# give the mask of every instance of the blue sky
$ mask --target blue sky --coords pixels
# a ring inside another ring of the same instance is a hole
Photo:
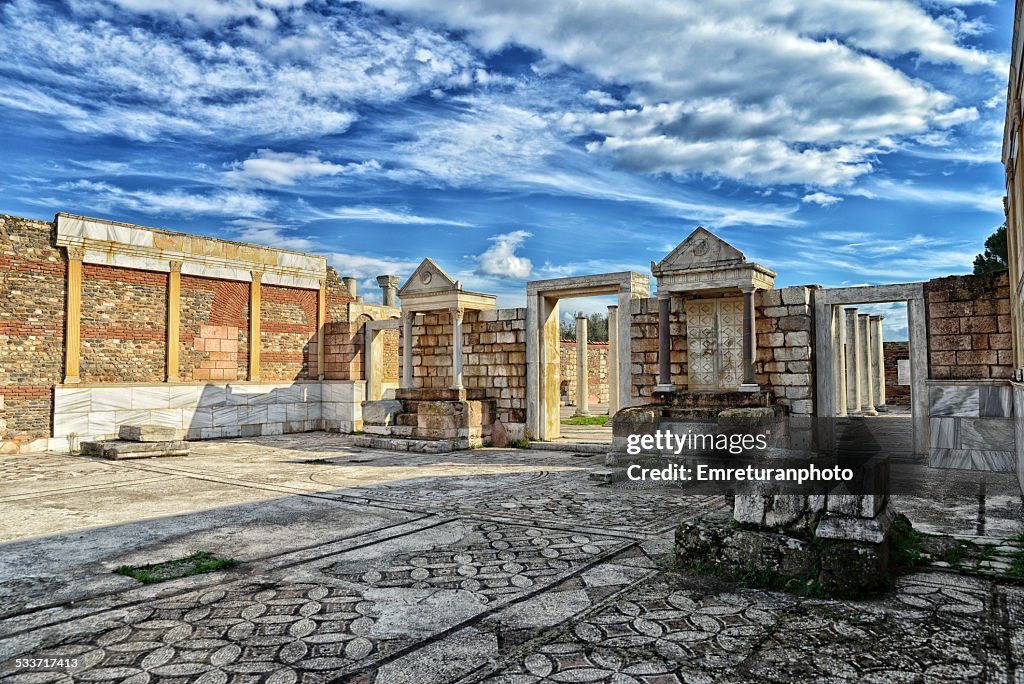
[[[0,212],[43,218],[64,211],[327,254],[341,273],[359,276],[364,293],[376,295],[372,277],[386,272],[407,275],[424,256],[432,257],[471,288],[496,293],[504,305],[522,304],[525,280],[620,270],[645,271],[698,225],[704,225],[779,273],[777,284],[847,285],[903,281],[967,272],[985,237],[1002,221],[1003,174],[999,160],[1013,4],[1010,0],[773,0],[587,0],[373,0],[362,4],[284,0],[69,0],[65,2],[8,1],[0,3]]]

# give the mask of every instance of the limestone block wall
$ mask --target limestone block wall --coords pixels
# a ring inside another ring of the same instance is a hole
[[[166,362],[167,274],[86,263],[83,268],[81,319],[81,378],[83,382],[162,382],[165,378]]]
[[[53,386],[63,378],[63,342],[66,282],[66,259],[63,251],[52,246],[52,223],[4,215],[0,215],[0,398],[0,449],[14,450],[51,434]]]
[[[413,387],[418,388],[443,389],[452,387],[452,334],[451,315],[445,312],[416,315],[412,329],[413,339]]]
[[[607,404],[609,399],[608,358],[608,351],[609,347],[607,342],[589,342],[588,347],[588,390],[590,403]],[[560,360],[560,383],[565,389],[561,394],[564,403],[574,405],[576,401],[577,367],[577,356],[576,341],[562,341],[559,348]]]
[[[1007,379],[1012,377],[1013,359],[1008,278],[1006,272],[996,274],[956,276],[931,280],[925,284],[927,318],[928,322],[929,378],[934,379]]]
[[[792,415],[809,415],[814,413],[814,369],[813,346],[814,335],[813,306],[813,287],[794,286],[785,288],[759,291],[755,301],[755,320],[757,339],[756,371],[758,385],[772,391],[778,404],[789,406]]]
[[[508,428],[510,437],[514,439],[521,437],[519,430],[525,429],[526,413],[526,308],[465,312],[463,324],[464,385],[474,399],[494,399],[498,419]]]
[[[898,360],[909,360],[909,343],[905,341],[884,341],[883,345],[886,400],[887,405],[902,406],[910,406],[910,385],[898,385]]]

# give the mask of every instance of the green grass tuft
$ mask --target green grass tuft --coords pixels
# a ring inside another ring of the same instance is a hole
[[[140,566],[123,565],[117,568],[114,573],[130,577],[144,584],[154,584],[188,576],[212,572],[236,566],[236,560],[219,558],[208,552],[198,552],[184,558],[159,563]]]
[[[561,424],[568,425],[586,425],[605,426],[611,418],[605,414],[601,416],[577,416],[561,421]]]

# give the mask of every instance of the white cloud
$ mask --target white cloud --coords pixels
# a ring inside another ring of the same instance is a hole
[[[848,193],[872,199],[883,199],[904,202],[912,202],[935,205],[969,207],[977,210],[999,214],[1003,214],[1003,206],[1002,202],[1003,192],[986,187],[974,189],[962,189],[949,186],[926,186],[907,181],[874,180],[860,187],[852,189]]]
[[[327,254],[329,262],[338,272],[342,276],[352,276],[362,280],[374,278],[379,275],[399,275],[404,279],[415,269],[419,262],[373,256],[336,252]]]
[[[467,31],[470,41],[487,52],[518,43],[543,53],[542,72],[553,74],[558,63],[581,69],[606,83],[629,87],[628,101],[605,113],[570,108],[558,122],[566,131],[588,137],[592,153],[605,153],[629,170],[683,176],[706,174],[757,184],[790,183],[825,187],[843,185],[874,170],[873,158],[890,150],[895,137],[952,127],[978,118],[975,108],[958,106],[956,99],[924,80],[920,68],[910,75],[884,60],[913,55],[921,63],[951,66],[993,80],[1005,80],[1005,58],[960,44],[960,34],[979,29],[954,11],[936,17],[910,1],[835,0],[738,1],[734,2],[598,0],[582,3],[523,0],[514,3],[485,0],[369,0],[378,7],[434,20]],[[602,90],[591,88],[584,99],[612,107]]]
[[[469,227],[473,224],[454,220],[418,215],[376,207],[362,206],[355,207],[343,207],[318,214],[322,218],[328,218],[378,223],[408,225],[447,225],[463,227]]]
[[[374,161],[360,163],[338,164],[322,160],[316,151],[303,154],[288,152],[277,152],[267,149],[259,149],[255,154],[243,161],[234,163],[231,170],[225,174],[229,182],[242,182],[258,181],[274,185],[293,185],[300,180],[343,174],[359,174],[380,170],[380,164]]]
[[[530,233],[523,230],[518,230],[495,236],[489,239],[494,243],[477,258],[478,262],[477,274],[484,275],[524,279],[530,276],[532,269],[532,263],[530,259],[520,256],[516,253]]]
[[[810,193],[802,197],[802,202],[807,203],[812,203],[827,207],[838,203],[842,201],[842,198],[837,196],[818,191],[819,192]]]
[[[181,215],[218,215],[259,216],[265,214],[274,204],[271,199],[251,193],[227,191],[217,191],[206,194],[194,194],[176,190],[167,192],[144,190],[130,190],[107,183],[82,180],[61,185],[60,189],[68,191],[85,192],[93,207],[104,208],[119,206],[135,211],[156,215],[167,213]]]

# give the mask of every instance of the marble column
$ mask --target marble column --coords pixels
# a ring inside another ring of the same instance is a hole
[[[883,412],[887,410],[886,401],[884,346],[882,323],[884,316],[871,316],[872,336],[872,348],[876,358],[874,365],[875,372],[873,390],[874,403],[876,410]]]
[[[464,313],[462,309],[455,308],[450,311],[452,322],[452,359],[453,389],[460,390],[464,389],[463,380],[463,319]]]
[[[252,271],[251,273],[249,319],[249,357],[248,364],[249,368],[248,379],[253,382],[259,382],[261,377],[260,372],[261,326],[261,288],[262,272]]]
[[[588,319],[584,316],[577,316],[576,321],[576,345],[577,349],[576,370],[576,416],[589,416],[589,410],[588,326]]]
[[[873,403],[872,380],[872,360],[874,356],[872,352],[869,319],[869,314],[858,314],[858,333],[860,337],[860,342],[858,364],[858,380],[860,388],[861,402],[861,412],[865,415],[873,416],[878,414]]]
[[[608,347],[607,366],[609,406],[609,415],[613,416],[617,413],[619,400],[618,391],[618,305],[609,305],[608,310],[608,337],[609,343]]]
[[[671,295],[667,292],[659,292],[657,296],[658,300],[658,333],[659,349],[658,353],[659,369],[659,379],[654,392],[671,392],[675,390],[671,378],[671,359],[670,355],[671,343],[670,329]]]
[[[835,363],[835,377],[836,393],[835,416],[840,417],[847,416],[847,361],[845,352],[847,341],[847,334],[846,327],[843,317],[843,308],[835,305],[831,310],[832,334]]]
[[[743,381],[738,390],[744,392],[758,392],[759,388],[756,382],[755,364],[756,358],[756,341],[754,296],[755,288],[751,287],[742,288],[744,305],[743,318],[742,345]]]
[[[180,286],[182,261],[170,261],[169,267],[167,310],[166,343],[166,382],[173,383],[179,381],[179,341],[180,319]]]
[[[67,275],[65,360],[65,371],[64,384],[80,384],[81,317],[82,267],[83,252],[82,248],[69,247],[67,251],[68,258]]]
[[[846,378],[847,392],[846,396],[847,408],[847,416],[861,416],[861,399],[860,384],[858,380],[859,372],[861,338],[859,330],[857,307],[845,308],[846,347],[844,351],[846,364]]]
[[[397,287],[400,281],[399,276],[391,275],[382,275],[375,278],[382,291],[382,302],[383,306],[392,307],[396,306],[396,297]]]
[[[411,312],[407,312],[403,311],[401,316],[402,324],[402,331],[401,335],[402,347],[402,372],[400,385],[402,389],[411,389],[413,385],[413,322],[415,314]]]

